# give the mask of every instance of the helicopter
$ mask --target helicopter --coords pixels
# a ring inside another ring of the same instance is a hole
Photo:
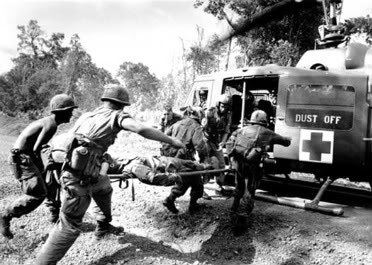
[[[321,207],[319,203],[325,191],[337,178],[347,178],[351,181],[369,182],[372,189],[372,48],[360,43],[349,43],[343,47],[337,47],[349,39],[338,20],[342,6],[342,0],[330,0],[328,10],[325,6],[325,1],[311,0],[313,1],[285,0],[264,10],[258,15],[248,18],[225,34],[221,39],[226,40],[283,15],[288,9],[301,4],[323,4],[326,24],[319,27],[320,38],[316,40],[316,49],[305,52],[295,67],[271,65],[251,67],[203,75],[196,78],[186,102],[190,105],[200,105],[200,91],[209,93],[205,104],[212,107],[220,94],[227,94],[231,96],[232,104],[232,128],[238,128],[246,125],[250,117],[248,98],[253,96],[256,102],[261,103],[269,117],[269,127],[279,134],[291,137],[292,141],[290,147],[274,146],[270,151],[265,166],[268,175],[284,174],[287,178],[291,172],[299,172],[313,174],[322,184],[313,200],[300,208],[340,215],[344,214],[341,208],[328,210]]]

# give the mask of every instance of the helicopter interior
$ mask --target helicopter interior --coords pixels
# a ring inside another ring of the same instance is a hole
[[[276,103],[279,77],[275,76],[267,77],[269,76],[255,76],[254,78],[248,77],[229,78],[224,80],[222,92],[231,96],[232,102],[232,129],[235,129],[242,125],[246,125],[248,122],[253,111],[259,109],[265,111],[268,117],[269,127],[270,129],[274,129],[275,125]],[[243,103],[241,99],[245,97],[245,102]],[[242,113],[244,113],[243,120],[242,117]],[[243,96],[244,92],[245,96]]]

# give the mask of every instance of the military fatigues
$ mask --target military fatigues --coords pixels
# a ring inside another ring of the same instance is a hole
[[[249,213],[253,208],[253,199],[255,191],[258,186],[263,174],[262,166],[260,166],[261,160],[261,155],[253,161],[248,161],[242,156],[233,153],[229,155],[232,156],[236,162],[237,177],[236,188],[234,192],[234,201],[232,207],[232,212],[237,212],[240,204],[240,199],[243,198],[242,203],[243,213]],[[256,139],[256,147],[263,153],[266,147],[275,144],[286,146],[289,146],[290,142],[288,138],[282,136],[263,126],[256,124],[252,125],[249,125],[235,131],[230,137],[229,141],[234,141],[234,137],[239,133],[241,133],[245,136],[251,139]],[[247,179],[247,184],[245,181]]]
[[[230,134],[230,129],[232,121],[232,114],[229,110],[224,114],[218,114],[217,107],[212,107],[207,111],[206,120],[204,126],[204,130],[209,148],[209,157],[216,157],[218,161],[218,169],[225,169],[225,160],[223,150],[218,146],[223,140],[224,134]],[[223,174],[220,174],[217,178],[217,181],[221,186],[223,182]]]
[[[33,211],[43,202],[47,195],[47,188],[44,179],[42,175],[43,169],[43,164],[40,158],[35,156],[32,152],[28,152],[20,150],[12,150],[12,152],[19,152],[18,157],[18,164],[20,176],[19,181],[20,181],[22,190],[24,194],[20,197],[7,206],[3,215],[6,218],[11,218],[15,217],[18,218]]]
[[[172,125],[165,133],[179,139],[186,145],[187,150],[170,148],[172,150],[166,155],[168,156],[182,159],[187,160],[195,160],[194,156],[196,151],[197,151],[201,161],[204,161],[208,154],[207,147],[206,143],[204,139],[203,129],[200,123],[196,119],[188,117]],[[200,176],[193,178],[187,178],[180,182],[176,182],[176,185],[172,189],[168,198],[169,200],[173,201],[180,196],[184,195],[188,188],[191,187],[190,198],[190,204],[195,204],[198,199],[202,197],[203,193],[203,182]]]
[[[49,209],[52,214],[50,221],[55,222],[59,219],[59,213],[61,205],[61,200],[60,195],[61,191],[60,178],[63,164],[65,160],[66,154],[66,145],[65,143],[68,138],[66,134],[61,134],[53,138],[52,142],[50,147],[42,151],[42,156],[43,162],[45,166],[45,173],[44,171],[45,178],[45,182],[47,187],[48,193],[45,204]]]
[[[117,166],[115,166],[110,171],[110,173],[121,173],[132,174],[142,182],[146,184],[158,186],[171,186],[178,182],[180,187],[185,186],[186,189],[177,189],[176,193],[184,192],[178,196],[181,196],[185,193],[188,187],[189,179],[200,178],[199,176],[180,176],[176,173],[183,172],[203,170],[211,167],[209,165],[196,162],[197,161],[185,160],[171,157],[159,156],[155,156],[153,157],[139,157],[132,160],[130,162],[117,160],[116,162]],[[191,182],[193,192],[196,193],[195,197],[198,197],[202,191],[199,186],[193,187],[194,183]],[[194,182],[199,184],[198,180]]]
[[[169,127],[165,133],[179,139],[186,145],[187,150],[179,149],[173,148],[175,147],[170,147],[169,152],[163,155],[167,156],[174,157],[187,160],[194,160],[194,157],[196,150],[202,162],[207,154],[207,148],[206,143],[204,139],[203,129],[201,125],[198,121],[193,118],[187,117]]]
[[[172,113],[173,116],[171,120],[167,120],[167,117],[164,115],[161,120],[160,126],[161,128],[159,129],[163,132],[165,132],[167,128],[168,128],[175,123],[181,120],[182,118],[182,116],[176,113]]]
[[[80,234],[80,228],[83,217],[90,204],[92,197],[98,207],[95,207],[96,218],[98,223],[108,223],[112,220],[111,211],[111,198],[113,190],[107,175],[99,175],[95,173],[91,175],[78,174],[77,172],[67,167],[62,173],[60,181],[62,188],[62,206],[59,221],[50,234],[46,242],[43,246],[37,258],[36,264],[56,264],[65,254]],[[120,125],[123,119],[128,118],[128,114],[110,109],[103,106],[94,111],[83,115],[77,122],[72,132],[86,136],[93,142],[95,147],[91,153],[94,154],[94,161],[88,161],[87,168],[91,162],[96,165],[100,166],[103,161],[103,154],[114,142],[118,133],[122,129]]]

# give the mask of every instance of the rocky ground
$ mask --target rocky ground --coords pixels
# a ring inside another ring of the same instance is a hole
[[[229,221],[229,209],[231,198],[215,197],[210,201],[201,200],[202,211],[192,216],[187,212],[188,194],[182,197],[176,202],[181,214],[175,215],[166,210],[161,203],[171,188],[155,187],[133,181],[135,197],[133,201],[131,184],[128,189],[122,190],[114,182],[113,211],[113,223],[124,227],[126,233],[121,237],[109,236],[97,242],[93,237],[94,223],[92,216],[88,211],[85,217],[81,235],[59,264],[82,264],[86,265],[111,264],[163,264],[167,265],[176,264],[278,264],[282,265],[319,264],[372,264],[372,206],[367,202],[358,206],[343,205],[346,212],[343,217],[336,217],[268,203],[257,201],[254,209],[248,220],[248,230],[240,236],[233,235]],[[16,235],[9,242],[0,236],[0,264],[33,264],[33,259],[45,240],[52,226],[47,220],[49,213],[43,204],[35,211],[26,216],[12,221],[12,229]],[[13,179],[5,162],[6,156],[14,137],[0,135],[0,169],[2,173],[0,180],[0,210],[4,209],[5,205],[15,199],[20,193],[17,182]],[[156,143],[128,134],[122,134],[118,142],[110,151],[114,154],[124,154],[128,156],[148,154],[155,154],[158,147]]]

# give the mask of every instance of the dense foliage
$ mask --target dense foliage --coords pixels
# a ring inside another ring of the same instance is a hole
[[[349,35],[354,35],[358,40],[359,41],[364,41],[366,44],[371,45],[372,43],[372,18],[368,15],[365,17],[361,17],[351,18],[345,21],[343,24],[346,30],[346,34]]]
[[[304,9],[288,10],[288,14],[283,15],[281,19],[275,19],[253,29],[241,36],[236,37],[233,43],[238,47],[239,51],[234,53],[235,63],[236,67],[241,67],[255,65],[262,65],[270,63],[275,63],[281,65],[294,65],[299,59],[301,54],[307,50],[313,48],[315,40],[317,36],[317,28],[322,22],[322,11],[321,6],[316,6]],[[204,11],[215,16],[221,20],[226,20],[233,29],[242,19],[252,17],[280,2],[279,0],[254,0],[250,1],[240,0],[196,0],[194,5],[198,8],[203,8]],[[229,55],[231,43],[224,44],[225,55]],[[215,51],[218,45],[208,45],[206,50]]]
[[[43,31],[36,20],[32,20],[25,26],[18,26],[19,32],[17,36],[19,40],[18,47],[18,56],[13,59],[14,67],[8,72],[0,77],[0,111],[12,115],[23,113],[27,113],[31,119],[39,116],[48,105],[49,99],[55,94],[64,92],[73,96],[81,108],[85,109],[89,109],[95,106],[99,100],[104,85],[116,81],[107,70],[98,67],[93,63],[90,55],[85,51],[80,42],[79,36],[76,34],[72,36],[69,46],[64,46],[63,43],[65,37],[63,33],[53,33],[49,36]]]

